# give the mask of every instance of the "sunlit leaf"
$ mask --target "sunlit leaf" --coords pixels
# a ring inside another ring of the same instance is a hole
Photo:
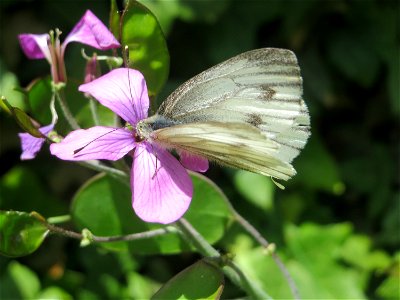
[[[40,292],[38,299],[44,299],[42,300],[48,299],[67,300],[71,300],[74,298],[64,290],[62,288],[55,286],[50,286]]]
[[[287,257],[279,250],[278,253],[282,259],[298,288],[301,299],[366,299],[364,292],[366,274],[345,265],[338,254],[343,248],[343,243],[352,235],[352,227],[347,223],[324,226],[306,223],[300,226],[288,225],[285,231],[285,241],[288,248]],[[245,273],[251,278],[262,285],[274,299],[293,299],[292,295],[286,278],[270,255],[260,247],[235,252],[235,248],[242,249],[239,244],[230,249],[236,254],[234,259]]]
[[[398,298],[399,294],[399,281],[400,259],[400,252],[396,252],[394,255],[393,259],[392,266],[389,271],[389,275],[380,285],[377,290],[377,295],[379,295],[382,299],[386,299],[389,300]]]
[[[10,103],[13,107],[17,107],[25,111],[27,108],[26,102],[24,100],[24,94],[17,90],[20,88],[19,83],[17,78],[14,73],[9,72],[5,69],[3,64],[0,63],[0,96],[3,96],[8,99]]]
[[[129,66],[143,72],[150,95],[156,95],[160,91],[167,79],[169,71],[169,54],[164,35],[157,20],[151,11],[141,4],[135,1],[129,1],[122,15],[122,34],[121,39],[123,46],[129,46]]]
[[[224,287],[224,278],[221,270],[203,260],[196,263],[190,266],[176,275],[165,284],[161,288],[151,299],[219,299]]]
[[[373,270],[377,269],[383,270],[387,268],[390,264],[390,257],[385,253],[381,251],[371,251],[371,247],[372,241],[366,236],[357,235],[353,235],[347,239],[342,248],[340,252],[343,258],[347,263],[352,264],[360,268],[368,270]]]
[[[18,257],[27,255],[35,251],[43,242],[49,231],[43,223],[30,214],[24,212],[6,211],[0,211],[0,254],[12,257]]]
[[[158,289],[160,285],[160,284],[151,279],[144,276],[135,272],[129,272],[127,275],[127,288],[129,292],[129,295],[135,299],[150,299],[150,298]]]

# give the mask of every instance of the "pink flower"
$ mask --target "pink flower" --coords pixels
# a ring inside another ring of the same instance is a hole
[[[19,39],[21,47],[26,56],[31,59],[39,59],[46,58],[50,64],[53,81],[56,83],[66,81],[64,58],[65,49],[68,43],[73,41],[88,45],[101,50],[106,50],[120,47],[120,45],[113,35],[101,21],[88,9],[85,14],[68,35],[62,44],[60,44],[59,37],[60,32],[56,31],[56,36],[51,38],[49,34],[20,34]]]
[[[28,133],[21,133],[17,134],[19,135],[21,141],[22,153],[20,157],[21,160],[27,160],[35,158],[37,153],[39,152],[42,146],[45,141],[45,138],[38,138],[33,136]],[[51,124],[46,126],[39,128],[39,130],[44,136],[48,136],[48,135],[53,129],[55,124]]]
[[[176,221],[185,213],[189,206],[193,192],[192,182],[186,170],[178,160],[165,149],[153,141],[141,138],[136,131],[136,124],[147,117],[149,106],[149,101],[146,83],[141,72],[131,69],[121,68],[116,69],[93,81],[80,86],[79,90],[90,95],[117,114],[130,125],[120,128],[97,126],[85,130],[81,129],[74,131],[67,135],[61,143],[54,144],[50,146],[51,153],[61,159],[74,161],[100,159],[117,160],[130,153],[133,158],[131,173],[132,204],[134,210],[139,217],[145,221],[167,224]],[[184,165],[193,169],[206,171],[209,162],[202,158],[184,154]]]

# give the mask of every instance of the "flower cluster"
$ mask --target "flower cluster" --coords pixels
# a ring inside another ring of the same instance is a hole
[[[88,9],[80,20],[66,37],[63,43],[61,44],[59,39],[60,31],[56,30],[54,37],[54,31],[49,34],[20,34],[19,39],[21,47],[26,56],[31,59],[41,59],[45,58],[49,63],[51,67],[51,72],[54,83],[65,82],[66,80],[64,57],[64,53],[67,45],[71,42],[78,42],[102,50],[106,50],[120,47],[120,45],[113,35],[101,21]]]

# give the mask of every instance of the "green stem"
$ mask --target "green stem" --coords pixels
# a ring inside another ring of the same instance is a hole
[[[131,234],[127,235],[117,236],[98,236],[91,234],[91,242],[98,243],[104,243],[120,241],[131,241],[143,239],[153,238],[153,237],[177,232],[177,229],[171,226],[167,227],[144,232]],[[75,232],[47,223],[46,222],[46,226],[50,232],[58,234],[75,239],[81,240],[85,237],[80,233]]]
[[[51,224],[55,224],[67,222],[71,220],[71,216],[69,215],[64,215],[60,216],[50,217],[47,219],[47,222]]]
[[[273,299],[264,291],[253,281],[249,280],[236,264],[231,261],[223,268],[225,274],[232,282],[246,291],[249,296],[253,299]],[[206,257],[215,258],[222,258],[219,252],[208,243],[197,231],[188,221],[183,218],[175,223],[182,233],[184,238],[194,246],[200,253]]]
[[[122,171],[127,174],[130,174],[130,168],[126,161],[123,159],[119,159],[121,160],[118,160],[114,162],[113,161],[113,166],[118,169]]]
[[[79,164],[93,170],[106,173],[107,174],[116,179],[129,186],[129,176],[126,172],[110,167],[107,166],[103,164],[98,161],[81,161],[83,162],[79,162]]]
[[[80,127],[73,116],[65,100],[64,94],[63,90],[59,91],[56,90],[55,93],[57,99],[60,105],[62,111],[68,123],[73,130],[76,130],[80,128]]]
[[[90,97],[89,102],[91,112],[93,120],[95,125],[99,125],[100,123],[100,122],[97,109],[97,104],[95,100]]]
[[[55,93],[53,93],[50,103],[50,109],[52,117],[52,121],[51,121],[52,123],[50,124],[56,124],[58,120],[58,116],[55,106]]]

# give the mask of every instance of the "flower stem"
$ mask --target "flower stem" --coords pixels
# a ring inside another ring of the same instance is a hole
[[[68,123],[73,130],[76,130],[80,128],[80,127],[73,116],[65,100],[64,93],[61,89],[61,91],[57,91],[56,89],[55,94],[57,99],[60,105],[62,111]]]
[[[79,164],[93,170],[106,173],[107,174],[116,179],[129,186],[129,176],[126,172],[107,166],[103,164],[98,161],[81,161],[83,162],[79,162]]]
[[[56,124],[58,120],[58,116],[55,106],[55,93],[53,93],[50,103],[50,109],[52,117],[51,125],[52,124]]]
[[[234,283],[241,288],[247,292],[251,299],[273,299],[264,291],[253,281],[249,280],[246,276],[234,262],[228,261],[225,267],[222,268],[226,276]],[[184,238],[194,246],[200,253],[206,257],[215,258],[222,258],[219,252],[208,243],[186,219],[182,218],[175,223],[182,233]]]
[[[158,236],[177,232],[177,229],[171,226],[166,226],[168,227],[153,230],[125,235],[117,236],[101,236],[91,235],[91,241],[95,243],[104,243],[120,241],[132,241],[142,239],[146,239]],[[47,223],[45,223],[50,232],[62,235],[71,238],[81,240],[85,237],[80,233],[75,232]]]
[[[89,101],[90,108],[93,120],[95,125],[99,125],[100,123],[100,122],[97,109],[97,104],[94,99],[90,98]]]
[[[71,216],[69,215],[60,215],[62,216],[49,217],[47,220],[47,222],[51,224],[55,224],[67,222],[71,220]]]

